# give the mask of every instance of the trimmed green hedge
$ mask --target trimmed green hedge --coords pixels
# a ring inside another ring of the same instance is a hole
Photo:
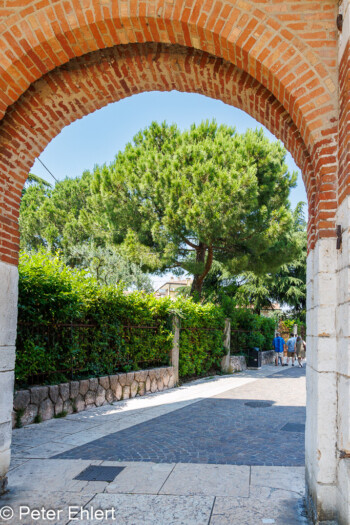
[[[172,342],[172,318],[175,312],[180,316],[181,322],[179,376],[205,375],[210,371],[220,370],[220,360],[225,353],[223,342],[224,319],[228,316],[226,309],[212,303],[199,304],[185,298],[178,298],[175,302],[168,299],[157,299],[153,296],[137,292],[124,295],[122,287],[101,286],[86,271],[74,270],[64,265],[58,256],[51,256],[44,252],[28,254],[21,253],[19,265],[19,321],[17,342],[16,377],[17,386],[32,383],[50,383],[169,364]],[[270,349],[273,335],[274,321],[253,314],[249,311],[232,308],[229,313],[232,320],[232,328],[249,330],[243,337],[242,345],[258,346],[262,349]]]

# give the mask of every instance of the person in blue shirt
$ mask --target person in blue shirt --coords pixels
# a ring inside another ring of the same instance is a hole
[[[286,363],[288,367],[289,361],[289,359],[292,358],[292,366],[294,366],[295,357],[296,347],[296,342],[297,338],[292,332],[286,344],[287,346],[287,358]]]
[[[284,347],[285,343],[283,338],[281,337],[279,332],[276,332],[276,336],[273,340],[273,346],[275,353],[275,366],[278,366],[278,362],[280,359],[281,365],[282,367],[283,365],[283,355]]]

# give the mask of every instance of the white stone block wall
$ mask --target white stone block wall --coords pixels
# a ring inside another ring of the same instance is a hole
[[[18,286],[18,271],[16,267],[0,261],[0,494],[6,487],[7,474],[10,462],[10,451],[11,439],[13,395],[16,333],[17,325],[17,308]]]
[[[306,481],[310,507],[320,520],[330,520],[336,518],[337,448],[337,381],[336,362],[337,350],[336,327],[337,297],[337,264],[336,239],[319,239],[314,250],[308,255],[307,266],[307,290],[308,294],[307,305],[307,410],[306,433]]]

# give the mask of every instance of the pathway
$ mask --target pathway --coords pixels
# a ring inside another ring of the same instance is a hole
[[[13,437],[13,456],[9,478],[10,492],[0,500],[0,508],[6,505],[14,509],[14,517],[5,522],[11,524],[55,524],[156,525],[232,525],[264,524],[291,525],[307,523],[303,517],[305,393],[305,370],[297,368],[278,368],[267,366],[260,370],[196,381],[176,389],[126,401],[16,430]]]

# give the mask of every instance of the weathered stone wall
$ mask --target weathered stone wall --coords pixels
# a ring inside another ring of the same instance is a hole
[[[32,387],[26,390],[15,391],[14,399],[13,426],[16,426],[16,417],[20,420],[22,425],[27,425],[39,420],[46,421],[64,412],[68,413],[79,412],[90,408],[103,406],[114,402],[165,390],[175,386],[174,368],[171,366],[139,371],[69,382],[57,385]]]
[[[271,351],[263,351],[262,354],[262,365],[272,364],[274,361],[274,354],[275,354],[274,350],[269,350]]]
[[[236,355],[232,356],[230,356],[230,362],[229,367],[230,373],[246,370],[247,368],[246,360],[244,356]],[[274,351],[272,350],[270,351],[263,351],[262,354],[262,365],[270,364],[273,363],[274,359]]]
[[[11,422],[14,376],[15,354],[16,329],[17,321],[17,291],[18,273],[17,268],[13,266],[0,261],[0,494],[5,490],[7,482],[6,476],[10,462],[11,428]]]

